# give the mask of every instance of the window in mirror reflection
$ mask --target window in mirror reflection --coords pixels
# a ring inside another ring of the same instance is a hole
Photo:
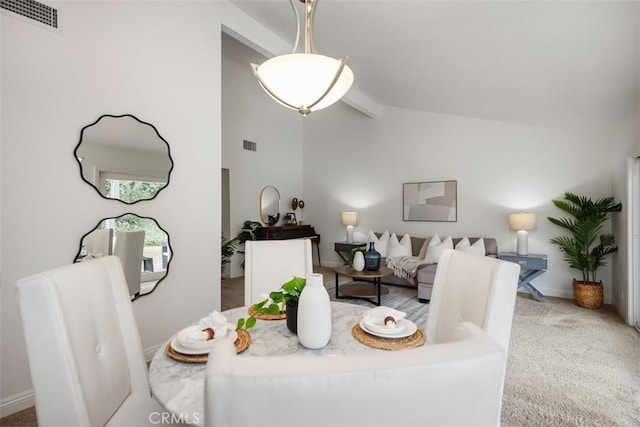
[[[145,200],[153,198],[156,193],[166,185],[166,182],[154,182],[153,177],[132,177],[128,178],[124,175],[109,173],[101,173],[100,186],[101,192],[106,198],[118,199],[126,203],[134,203],[140,200]]]
[[[171,251],[168,234],[163,230],[153,218],[141,217],[134,214],[125,214],[115,218],[106,218],[99,223],[95,229],[83,236],[75,262],[79,262],[102,256],[113,255],[120,257],[131,297],[134,299],[141,295],[145,295],[153,291],[159,282],[166,277],[171,257]]]

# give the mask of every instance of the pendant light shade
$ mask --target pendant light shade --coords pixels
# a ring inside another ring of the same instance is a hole
[[[312,34],[313,11],[317,0],[305,0],[306,15],[305,38],[305,53],[295,53],[300,35],[297,35],[296,42],[293,53],[279,56],[269,59],[261,65],[251,64],[254,74],[262,88],[275,100],[285,107],[296,110],[305,116],[311,112],[325,108],[335,103],[347,93],[354,80],[354,75],[352,71],[346,64],[346,58],[336,59],[314,53]],[[290,0],[298,21],[299,17],[292,0]]]

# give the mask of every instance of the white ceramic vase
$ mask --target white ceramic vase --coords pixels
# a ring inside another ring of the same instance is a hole
[[[322,274],[308,274],[306,277],[306,284],[299,298],[298,306],[297,325],[297,333],[300,343],[305,347],[312,349],[318,349],[323,347],[328,343],[331,336],[331,312],[330,299],[327,291],[323,283],[323,278]]]
[[[356,251],[354,255],[353,260],[352,267],[353,265],[354,270],[359,272],[363,271],[365,264],[364,255],[362,251]]]

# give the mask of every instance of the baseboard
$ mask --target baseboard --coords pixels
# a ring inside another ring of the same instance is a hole
[[[160,347],[160,345],[158,345],[144,350],[144,354],[145,360],[147,363],[151,362],[151,361],[156,353]]]
[[[35,398],[33,390],[28,390],[3,399],[0,403],[0,417],[5,417],[28,408],[35,406]]]
[[[0,418],[8,416],[28,408],[35,406],[35,397],[32,389],[27,391],[14,395],[2,400],[0,403]],[[148,364],[152,359],[160,347],[159,345],[146,349],[144,353],[145,360]]]

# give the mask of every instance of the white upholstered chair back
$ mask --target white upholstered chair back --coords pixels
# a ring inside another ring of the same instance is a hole
[[[35,394],[37,418],[39,426],[87,426],[120,425],[126,426],[151,424],[149,418],[151,411],[162,412],[161,408],[150,395],[145,360],[120,260],[113,255],[66,266],[22,279],[16,283],[18,303],[24,331],[30,370]]]
[[[426,324],[426,331],[430,343],[439,343],[453,341],[458,323],[465,321],[474,323],[483,330],[507,352],[508,350],[520,268],[517,264],[499,260],[491,257],[483,257],[454,250],[445,250],[440,257],[434,283]]]
[[[83,239],[83,244],[87,254],[95,256],[105,256],[112,255],[113,249],[113,228],[101,228],[95,230],[88,234]]]
[[[245,292],[245,305],[249,306],[266,298],[262,295],[267,295],[272,291],[279,289],[281,285],[296,276],[305,278],[307,274],[313,273],[311,243],[310,239],[293,239],[289,240],[277,240],[245,241],[245,274],[244,278]]]
[[[127,232],[121,231],[117,232],[114,247],[114,254],[120,258],[123,268],[130,295],[136,296],[140,293],[143,255],[144,248],[145,230]]]

